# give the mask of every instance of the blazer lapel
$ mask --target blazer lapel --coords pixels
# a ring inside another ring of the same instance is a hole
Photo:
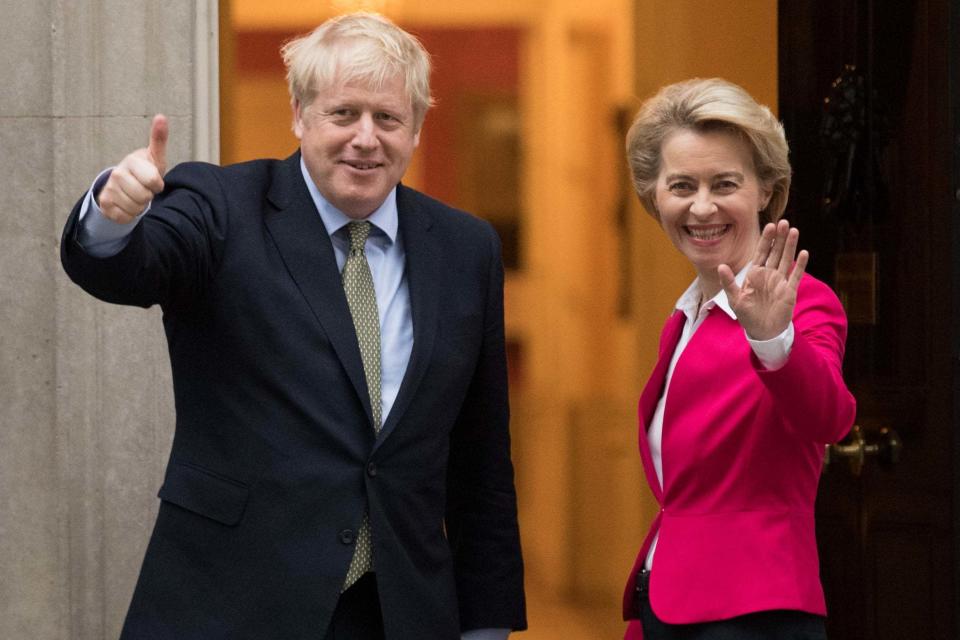
[[[278,249],[287,268],[323,328],[366,410],[368,418],[372,426],[372,415],[359,347],[330,238],[304,182],[298,152],[280,164],[268,194],[268,199],[275,209],[266,213],[265,224]]]
[[[438,322],[438,296],[436,276],[440,267],[440,245],[435,233],[431,232],[432,220],[429,212],[416,204],[410,190],[399,184],[397,191],[399,228],[404,244],[407,282],[409,289],[414,340],[410,360],[395,401],[377,440],[375,450],[394,429],[416,393],[430,361]]]
[[[657,500],[662,502],[662,488],[657,477],[647,439],[647,433],[657,404],[662,394],[666,379],[666,373],[682,332],[685,321],[685,314],[676,309],[667,322],[662,335],[658,360],[642,392],[639,403],[639,447],[644,468],[650,485]]]

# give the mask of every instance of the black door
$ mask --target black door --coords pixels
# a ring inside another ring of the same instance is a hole
[[[958,502],[960,334],[960,248],[957,101],[957,0],[780,0],[779,5],[779,113],[786,126],[795,176],[788,216],[801,230],[801,245],[811,250],[810,272],[834,286],[847,309],[850,326],[844,372],[858,402],[858,434],[833,451],[822,478],[817,513],[821,569],[829,609],[828,630],[831,640],[940,639],[959,638],[958,557]]]

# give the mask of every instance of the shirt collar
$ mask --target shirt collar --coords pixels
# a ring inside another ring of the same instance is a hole
[[[696,318],[701,294],[698,276],[677,301],[675,308],[683,312],[690,318]],[[725,292],[722,288],[719,292],[704,304],[701,312],[708,310],[716,306],[721,308],[730,318],[736,321],[737,317],[731,306]],[[735,275],[735,281],[738,286],[742,286],[749,268],[753,265],[749,262]]]
[[[305,182],[327,232],[331,236],[354,220],[328,202],[323,196],[310,176],[301,154],[300,166]],[[376,228],[384,233],[391,243],[396,241],[398,226],[398,211],[396,201],[396,186],[389,193],[384,201],[371,215],[366,218]]]

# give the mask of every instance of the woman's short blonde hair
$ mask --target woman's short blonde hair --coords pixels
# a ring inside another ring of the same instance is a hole
[[[788,157],[789,151],[782,125],[766,106],[760,105],[741,87],[720,78],[702,79],[697,78],[665,86],[641,106],[626,137],[626,151],[635,189],[643,205],[652,216],[658,217],[655,201],[656,186],[660,171],[662,145],[667,136],[681,128],[695,131],[726,130],[742,137],[751,149],[755,171],[761,184],[772,191],[770,200],[760,214],[760,225],[779,220],[787,204],[792,173]]]
[[[429,55],[417,38],[404,31],[384,17],[377,14],[360,12],[342,15],[328,20],[308,34],[287,42],[280,51],[287,70],[286,74],[291,101],[300,104],[302,108],[308,107],[321,92],[342,83],[360,82],[376,90],[395,77],[401,77],[412,105],[416,130],[420,129],[428,109],[433,104],[429,84],[431,65]]]

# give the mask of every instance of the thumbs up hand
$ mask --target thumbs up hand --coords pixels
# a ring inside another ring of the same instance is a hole
[[[153,118],[148,146],[137,150],[126,156],[111,173],[110,177],[99,194],[98,203],[105,217],[117,223],[127,224],[135,220],[138,215],[144,211],[155,195],[161,192],[164,187],[163,177],[166,171],[166,148],[169,132],[168,120],[164,115],[158,114]]]

